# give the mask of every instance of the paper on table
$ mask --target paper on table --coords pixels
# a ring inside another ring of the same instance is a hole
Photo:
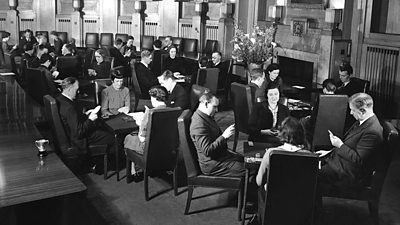
[[[295,85],[291,87],[299,89],[304,89],[306,87],[302,86]]]
[[[132,116],[135,120],[139,120],[138,119],[140,120],[144,115],[144,112],[135,112],[131,113],[127,113],[127,115]]]
[[[177,79],[176,82],[185,82],[185,80],[183,79]]]

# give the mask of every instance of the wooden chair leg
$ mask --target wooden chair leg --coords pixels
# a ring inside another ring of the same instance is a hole
[[[239,132],[236,128],[235,130],[234,138],[234,142],[233,146],[232,151],[236,152],[236,149],[238,141]]]
[[[191,204],[191,201],[193,193],[194,187],[189,185],[188,186],[188,194],[187,199],[186,206],[185,210],[184,215],[187,215],[189,213],[189,209]]]
[[[103,165],[104,163],[104,169],[103,167],[104,171],[104,180],[108,179],[107,178],[108,166],[108,154],[106,154],[108,153],[104,154],[103,161],[104,159]]]
[[[373,221],[374,225],[379,225],[379,202],[375,201],[369,201],[368,204],[369,211]]]
[[[128,177],[132,176],[131,171],[131,162],[128,158],[127,156],[126,158],[126,182],[128,183],[129,178]]]
[[[173,172],[173,179],[174,195],[177,196],[178,194],[178,162],[177,162]]]
[[[146,169],[144,172],[144,184],[145,200],[148,201],[149,201],[149,197],[148,182],[148,175]]]
[[[241,215],[243,204],[243,191],[239,190],[238,193],[238,220],[241,221],[242,219]]]

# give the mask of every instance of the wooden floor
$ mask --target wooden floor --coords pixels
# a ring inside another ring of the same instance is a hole
[[[150,188],[150,195],[154,197],[147,203],[144,198],[143,182],[127,184],[124,179],[117,183],[115,175],[104,181],[101,175],[90,174],[80,177],[88,188],[84,212],[80,214],[80,222],[75,224],[89,225],[93,224],[124,224],[147,225],[169,224],[174,225],[186,224],[201,225],[240,224],[236,216],[236,196],[232,193],[224,192],[216,189],[196,188],[193,196],[202,196],[193,201],[190,215],[183,215],[187,194],[185,186],[179,187],[179,196],[174,196],[169,178],[151,178],[149,182]],[[12,76],[0,76],[0,151],[21,140],[27,135],[37,134],[34,124],[44,119],[43,109],[36,103],[31,100],[19,86]],[[400,225],[400,152],[397,151],[389,171],[381,198],[380,209],[380,225]],[[372,224],[368,211],[367,204],[363,202],[324,198],[324,206],[326,213],[323,224],[333,225]],[[233,111],[223,111],[216,115],[217,122],[224,128],[233,123]],[[239,146],[248,137],[241,135]],[[0,209],[0,224],[6,224],[2,218],[2,214]],[[37,210],[36,204],[26,206]],[[1,180],[1,170],[0,173],[0,196],[1,194],[1,182],[7,182]],[[36,149],[32,142],[32,151]],[[232,146],[231,140],[228,146]],[[243,150],[239,147],[238,152]],[[122,170],[121,175],[125,175]]]

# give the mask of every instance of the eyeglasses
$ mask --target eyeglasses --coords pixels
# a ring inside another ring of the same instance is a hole
[[[101,58],[103,56],[96,56],[95,54],[95,58]]]

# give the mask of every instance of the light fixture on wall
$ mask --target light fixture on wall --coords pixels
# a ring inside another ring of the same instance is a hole
[[[277,0],[276,3],[277,6],[285,6],[286,5],[286,1],[288,0]]]
[[[82,0],[73,0],[73,7],[74,11],[79,11],[81,7],[81,2],[80,1]]]
[[[275,19],[275,22],[279,22],[279,20],[283,17],[282,13],[283,15],[283,8],[284,6],[273,5],[269,7],[269,9],[268,13],[269,17]]]
[[[9,0],[9,7],[11,10],[15,10],[17,6],[17,0]]]
[[[327,8],[325,12],[325,22],[326,22],[333,25],[334,29],[339,29],[339,25],[342,21],[342,9]]]

